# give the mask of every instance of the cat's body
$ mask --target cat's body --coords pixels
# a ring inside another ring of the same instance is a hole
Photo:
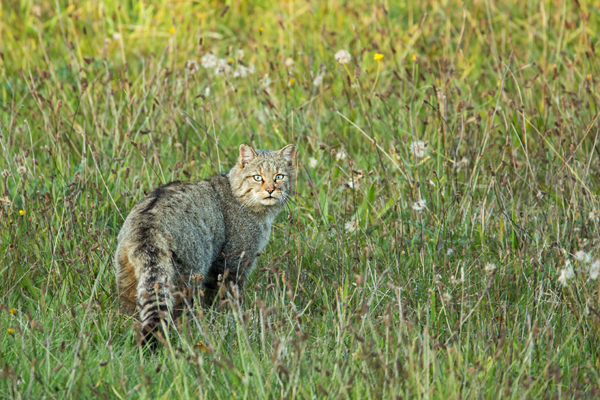
[[[267,244],[274,218],[283,207],[295,181],[295,172],[293,168],[294,146],[287,146],[278,152],[254,150],[249,146],[241,145],[239,162],[228,174],[215,176],[202,182],[173,182],[157,189],[135,207],[128,216],[119,234],[115,258],[117,287],[123,304],[129,312],[138,310],[145,340],[149,339],[162,320],[173,311],[174,300],[173,292],[184,289],[180,285],[194,285],[205,293],[205,303],[211,304],[218,287],[218,275],[226,276],[225,285],[232,281],[240,290],[255,261],[257,255]],[[204,279],[199,283],[193,278],[201,274]]]

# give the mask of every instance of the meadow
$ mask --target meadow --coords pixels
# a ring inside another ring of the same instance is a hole
[[[598,398],[600,394],[600,250],[599,40],[600,14],[592,1],[390,0],[125,1],[24,0],[0,2],[0,398],[68,398],[335,399],[344,398],[451,399]],[[293,202],[276,220],[270,242],[260,258],[241,299],[227,292],[214,309],[196,308],[179,321],[156,354],[145,354],[138,345],[136,319],[119,311],[113,272],[117,233],[130,209],[155,187],[173,180],[201,180],[232,168],[242,141],[263,149],[278,149],[291,142],[298,146],[298,180]]]

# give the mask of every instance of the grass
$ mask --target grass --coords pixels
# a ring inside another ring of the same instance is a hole
[[[600,16],[592,2],[504,2],[439,0],[395,2],[321,1],[100,2],[24,1],[0,5],[0,200],[0,397],[5,398],[337,398],[595,398],[599,392],[600,281],[594,278],[600,233],[598,85]],[[118,231],[130,208],[156,186],[172,180],[199,180],[231,168],[240,142],[271,150],[293,142],[299,147],[297,195],[290,208],[278,216],[270,242],[248,284],[243,304],[230,295],[220,308],[194,311],[172,330],[167,343],[155,356],[144,355],[136,344],[134,319],[119,312],[112,269]],[[233,69],[254,66],[254,73],[246,77],[223,76],[203,67],[200,59],[211,51]],[[341,65],[333,56],[341,49],[349,50],[353,60]]]

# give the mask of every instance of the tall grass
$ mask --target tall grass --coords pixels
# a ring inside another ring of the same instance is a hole
[[[598,14],[591,2],[404,1],[400,2],[320,1],[103,2],[25,1],[0,4],[0,101],[0,397],[13,398],[342,398],[593,398],[599,396],[599,217]],[[112,261],[118,231],[129,210],[156,186],[172,180],[200,180],[232,167],[241,141],[270,150],[292,142],[299,147],[297,196],[276,221],[272,237],[241,299],[229,292],[217,308],[190,312],[172,330],[157,354],[147,356],[137,345],[135,319],[118,311]],[[351,61],[343,65],[334,58],[339,49],[350,52]],[[210,65],[207,53],[224,60],[219,69]]]

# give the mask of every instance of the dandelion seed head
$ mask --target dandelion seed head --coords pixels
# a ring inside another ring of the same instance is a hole
[[[600,273],[600,259],[595,261],[591,264],[589,269],[590,279],[595,280],[597,279]]]
[[[341,64],[346,64],[350,62],[352,57],[351,57],[350,53],[346,50],[339,50],[339,51],[335,53],[334,57],[337,62]]]
[[[226,75],[230,75],[232,70],[232,69],[227,59],[218,59],[215,70],[215,75],[220,76]]]
[[[592,260],[592,258],[590,254],[585,252],[581,250],[580,250],[574,254],[574,258],[578,261],[586,263],[590,263]]]
[[[426,201],[425,199],[421,199],[416,202],[414,202],[412,206],[413,210],[421,212],[426,206]]]
[[[245,54],[244,55],[244,50],[240,49],[239,48],[236,52],[236,59],[240,60],[243,59]]]
[[[262,89],[266,89],[271,85],[272,81],[269,77],[269,74],[265,74],[263,78],[259,81],[259,83]]]
[[[424,157],[425,153],[426,145],[424,142],[420,141],[415,141],[411,143],[410,147],[410,151],[413,156],[417,158],[421,158]]]
[[[497,268],[495,264],[491,263],[487,263],[484,268],[487,274],[489,274],[493,273],[496,269]]]
[[[308,164],[310,168],[314,168],[318,165],[318,161],[314,157],[310,157],[312,158],[309,158],[309,162]]]
[[[595,260],[590,266],[590,279],[596,281],[594,280],[598,279],[598,275],[600,275],[600,260]]]
[[[560,274],[558,280],[559,283],[564,287],[568,285],[568,280],[572,279],[574,276],[574,271],[572,266],[570,266],[570,263],[565,264],[565,268],[561,269]]]
[[[202,66],[206,69],[212,69],[216,67],[218,63],[218,59],[215,55],[211,53],[207,53],[202,57],[200,61]]]
[[[320,86],[322,83],[323,82],[324,74],[319,74],[314,78],[313,82],[313,85],[316,87]]]
[[[238,65],[233,75],[234,77],[245,78],[254,73],[254,67],[251,63],[248,67],[242,65]]]
[[[293,58],[289,57],[285,60],[285,64],[287,68],[292,68],[294,66],[295,62]]]
[[[199,68],[198,63],[194,60],[188,60],[186,64],[187,64],[187,67],[191,75],[193,75],[198,72]]]
[[[351,233],[355,232],[358,226],[358,222],[356,219],[352,219],[352,220],[345,223],[345,231],[349,233]]]

